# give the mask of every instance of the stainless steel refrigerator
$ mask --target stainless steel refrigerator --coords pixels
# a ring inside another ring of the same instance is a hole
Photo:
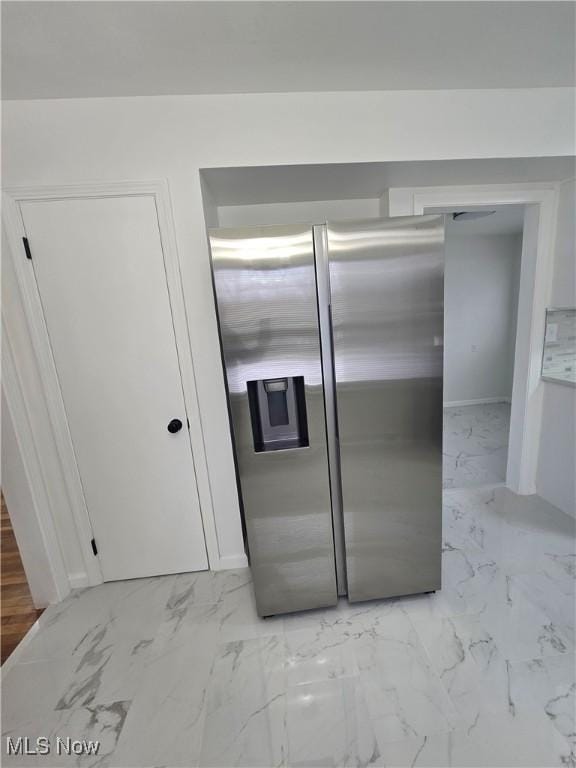
[[[212,269],[240,497],[258,611],[261,616],[334,605],[342,594],[355,601],[432,591],[440,588],[441,552],[443,310],[444,217],[434,215],[331,223],[315,226],[280,226],[209,230]]]

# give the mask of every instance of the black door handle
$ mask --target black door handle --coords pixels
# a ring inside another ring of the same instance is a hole
[[[182,428],[183,424],[180,419],[172,419],[169,423],[167,427],[168,432],[172,434],[179,432]]]

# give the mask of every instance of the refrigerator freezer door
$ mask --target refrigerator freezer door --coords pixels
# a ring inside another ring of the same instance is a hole
[[[442,215],[327,224],[332,322],[348,588],[349,600],[356,601],[435,590],[440,587],[441,569],[443,327],[443,264],[444,230]]]
[[[325,419],[312,228],[299,226],[210,230],[213,275],[239,482],[258,612],[262,616],[336,604],[337,600]]]

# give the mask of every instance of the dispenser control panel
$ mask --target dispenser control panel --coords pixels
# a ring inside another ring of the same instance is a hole
[[[309,446],[305,398],[304,378],[301,376],[264,379],[247,382],[252,430],[255,452],[282,450],[305,447]]]

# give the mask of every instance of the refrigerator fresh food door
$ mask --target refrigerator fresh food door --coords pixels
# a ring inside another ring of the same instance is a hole
[[[443,266],[444,232],[443,216],[433,215],[334,223],[327,224],[331,308],[348,591],[351,602],[435,590],[440,587],[441,565],[443,329]]]

